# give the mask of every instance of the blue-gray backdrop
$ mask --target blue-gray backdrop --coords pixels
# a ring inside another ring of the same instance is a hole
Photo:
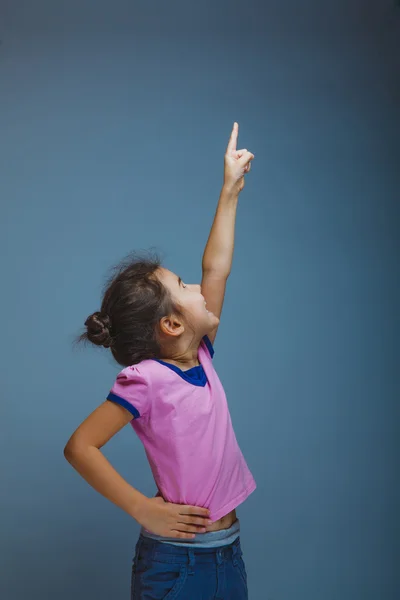
[[[225,387],[238,440],[259,487],[238,510],[251,600],[393,600],[400,596],[395,566],[399,548],[398,428],[399,408],[398,340],[399,160],[399,90],[400,10],[392,0],[189,1],[2,1],[0,21],[1,231],[2,286],[1,543],[1,596],[4,600],[41,599],[117,600],[129,597],[131,561],[140,526],[90,487],[63,458],[63,447],[76,426],[105,399],[119,367],[103,349],[73,350],[71,343],[88,314],[98,309],[106,271],[132,250],[156,248],[164,254],[166,266],[190,282],[201,282],[201,261],[222,183],[223,155],[234,120],[240,123],[239,145],[255,152],[253,167],[239,201],[233,264],[215,348],[215,366]],[[104,448],[105,455],[131,484],[150,496],[156,490],[143,448],[128,426]]]

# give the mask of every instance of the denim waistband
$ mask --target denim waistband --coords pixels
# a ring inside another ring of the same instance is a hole
[[[195,538],[182,540],[183,539],[160,536],[153,534],[142,527],[140,531],[140,536],[144,538],[166,543],[166,544],[181,547],[210,548],[232,544],[238,537],[240,533],[240,520],[237,518],[230,528],[221,530],[195,534]]]
[[[197,548],[199,547],[178,546],[173,544],[165,543],[160,544],[155,540],[140,535],[136,545],[135,556],[135,564],[139,557],[152,562],[156,561],[160,562],[194,566],[195,563],[216,563],[220,564],[225,561],[232,559],[235,561],[242,556],[241,542],[239,535],[231,544],[221,546],[214,548],[209,547]]]

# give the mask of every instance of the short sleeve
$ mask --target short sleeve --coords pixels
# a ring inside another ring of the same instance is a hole
[[[209,339],[208,335],[205,335],[202,339],[204,346],[207,349],[211,359],[213,358],[214,354],[214,349],[210,339]]]
[[[144,416],[148,413],[150,402],[148,381],[141,370],[135,365],[124,368],[118,375],[107,397],[108,400],[115,402],[119,404],[131,412],[134,418],[137,419]]]

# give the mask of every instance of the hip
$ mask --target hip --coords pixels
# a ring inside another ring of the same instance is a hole
[[[217,530],[209,532],[196,533],[193,538],[186,539],[180,538],[160,536],[153,534],[142,527],[140,533],[142,537],[151,539],[155,541],[184,547],[200,548],[214,548],[228,545],[234,542],[240,535],[240,523],[238,518],[229,528]]]
[[[229,529],[237,520],[236,510],[234,509],[219,519],[215,521],[210,525],[205,525],[206,531],[203,533],[207,533],[217,531],[225,529]],[[164,497],[158,489],[156,496]],[[163,499],[167,502],[167,500]]]

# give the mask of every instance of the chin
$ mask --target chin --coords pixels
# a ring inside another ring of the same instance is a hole
[[[214,315],[212,315],[210,319],[211,320],[212,318],[212,325],[210,330],[212,330],[219,325],[220,321],[219,318]]]

